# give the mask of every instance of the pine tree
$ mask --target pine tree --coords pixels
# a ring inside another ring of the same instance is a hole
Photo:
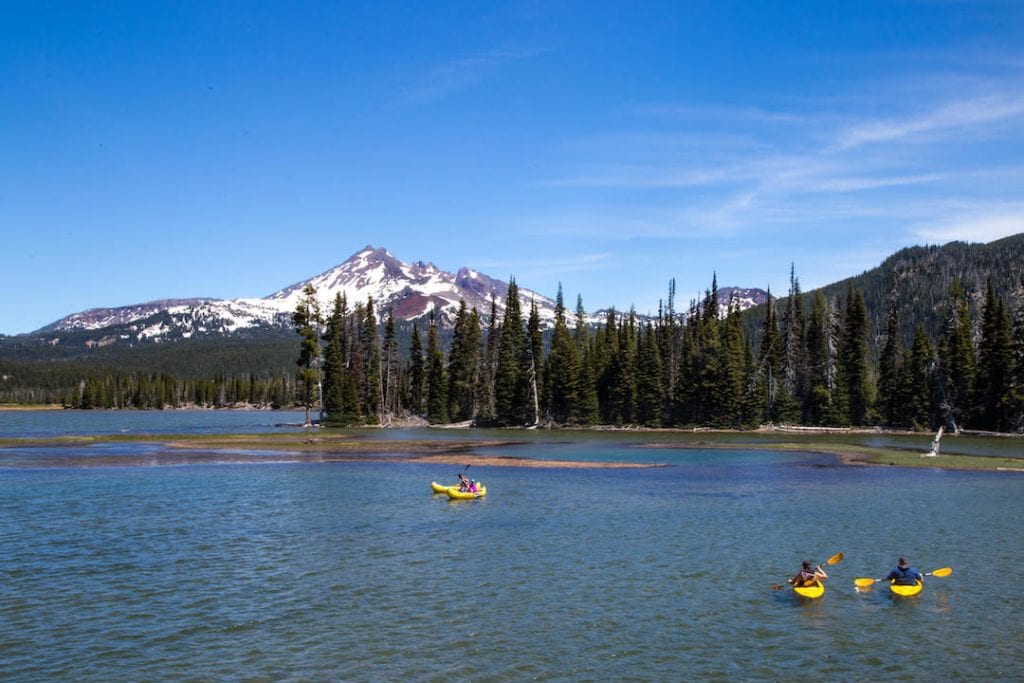
[[[1002,298],[996,295],[991,279],[989,277],[983,311],[981,337],[979,342],[976,393],[975,403],[978,416],[978,427],[990,430],[1003,430],[1009,427],[1012,421],[1013,400],[1011,379],[1013,371],[1013,342],[1010,320]]]
[[[321,321],[321,317],[315,289],[312,285],[306,285],[292,318],[294,328],[301,338],[300,354],[296,363],[299,367],[300,395],[300,402],[305,409],[305,426],[311,426],[311,411],[317,396],[320,378],[319,368],[320,352],[318,327]]]
[[[572,412],[571,420],[581,425],[591,425],[596,423],[600,414],[597,391],[595,366],[597,362],[591,346],[588,326],[586,320],[586,315],[581,296],[578,294],[575,315],[575,321],[574,340],[580,361],[578,379],[575,390],[577,398],[575,407]]]
[[[527,339],[524,328],[516,282],[512,277],[508,288],[495,374],[495,419],[499,426],[517,426],[526,423],[526,405],[523,390],[525,379],[523,375],[523,357],[527,355]]]
[[[768,423],[778,422],[780,418],[779,408],[781,391],[785,391],[782,381],[783,352],[784,347],[777,323],[776,303],[769,288],[767,292],[766,314],[763,327],[755,389],[762,406],[762,418]]]
[[[1014,322],[1013,351],[1013,370],[1011,416],[1010,428],[1018,432],[1024,432],[1024,305],[1017,310]]]
[[[894,277],[886,328],[885,344],[880,355],[878,388],[879,406],[882,421],[889,426],[894,426],[900,423],[903,410],[902,399],[902,383],[900,362],[903,352],[899,337],[899,323],[898,280]]]
[[[703,336],[703,326],[699,308],[694,300],[692,301],[681,333],[679,371],[673,405],[673,423],[678,425],[697,424],[701,418],[702,409],[699,403],[701,395],[698,391],[697,379],[701,371],[701,340]]]
[[[637,364],[638,350],[636,312],[632,310],[618,325],[618,343],[610,365],[611,380],[607,411],[610,415],[612,424],[633,424],[636,420],[637,388]]]
[[[410,370],[409,405],[413,414],[419,416],[424,415],[426,392],[426,372],[423,355],[421,339],[417,324],[414,323],[411,334],[410,349]]]
[[[543,346],[543,337],[540,325],[539,312],[535,301],[531,301],[531,307],[527,325],[527,354],[523,361],[523,374],[528,386],[524,387],[529,422],[536,425],[540,419],[540,392],[544,384],[543,369],[544,365]]]
[[[782,382],[785,389],[784,401],[780,405],[780,417],[787,422],[799,419],[800,408],[807,391],[808,375],[802,297],[799,282],[795,274],[795,266],[791,265],[790,286],[786,306],[781,325],[781,340],[783,351],[781,361]]]
[[[342,385],[345,372],[345,361],[342,346],[345,301],[340,294],[336,294],[332,310],[327,320],[325,333],[323,337],[326,347],[324,354],[322,386],[324,399],[323,404],[326,424],[335,424],[342,411]]]
[[[348,368],[349,343],[347,330],[348,320],[347,302],[343,294],[337,294],[335,299],[332,311],[328,321],[325,339],[327,346],[323,371],[325,423],[332,426],[353,424],[361,422],[358,396]]]
[[[638,350],[637,367],[637,400],[636,419],[640,424],[650,427],[661,427],[665,398],[662,369],[662,356],[658,341],[658,336],[653,325],[648,323],[643,332]]]
[[[673,410],[675,403],[676,382],[679,375],[679,369],[682,326],[677,318],[675,308],[676,285],[674,277],[669,283],[669,289],[667,303],[663,310],[659,305],[659,318],[657,328],[659,348],[661,352],[661,359],[663,376],[662,382],[665,392],[665,398],[662,417],[663,423],[671,424],[673,420]]]
[[[441,350],[436,317],[432,310],[428,327],[427,366],[427,420],[435,425],[449,422],[447,393],[448,385],[444,354]]]
[[[943,395],[943,411],[955,425],[962,425],[969,418],[973,398],[977,364],[972,337],[972,324],[967,296],[958,280],[954,279],[951,285],[949,299],[949,308],[939,346],[940,380],[940,390]]]
[[[400,402],[399,379],[400,372],[399,367],[399,356],[393,308],[389,306],[385,329],[383,348],[383,363],[384,373],[383,377],[384,391],[384,412],[388,419],[399,413],[401,407]]]
[[[829,304],[821,290],[818,290],[812,304],[811,316],[807,326],[807,352],[809,376],[809,390],[804,402],[803,423],[814,426],[824,424],[830,415],[834,381],[831,370],[833,366],[832,355],[832,346],[830,342],[830,319]]]
[[[573,417],[577,407],[579,385],[580,361],[577,347],[568,329],[561,284],[559,283],[555,307],[555,323],[552,335],[550,352],[546,360],[544,375],[546,385],[544,393],[545,399],[545,413],[548,419],[558,424],[567,424]]]
[[[450,420],[460,422],[472,419],[475,412],[475,398],[474,394],[480,358],[481,334],[478,316],[474,308],[470,315],[464,301],[460,301],[460,305],[455,322],[448,365],[448,408]]]
[[[364,412],[368,422],[375,424],[380,423],[382,419],[383,393],[383,380],[381,368],[381,359],[382,355],[377,322],[372,296],[368,296],[361,327],[360,340],[363,349],[365,384],[365,394],[363,398]]]
[[[902,375],[903,396],[901,402],[901,406],[905,414],[904,421],[914,428],[931,430],[935,427],[937,406],[934,378],[934,351],[931,343],[926,334],[923,324],[919,323],[916,329],[914,341],[903,368]]]
[[[368,417],[367,411],[369,407],[370,388],[367,376],[367,360],[366,356],[367,348],[364,342],[364,323],[366,319],[366,311],[364,306],[361,302],[357,302],[354,311],[347,317],[346,322],[348,343],[348,373],[355,388],[358,405],[358,413],[364,418]]]
[[[869,391],[868,344],[868,324],[866,308],[862,292],[853,290],[852,285],[848,291],[846,307],[839,353],[839,366],[842,379],[841,387],[847,408],[846,419],[848,425],[861,426],[868,424],[871,399]]]
[[[731,397],[720,393],[726,369],[720,318],[718,312],[716,275],[714,276],[711,290],[706,291],[702,309],[701,325],[698,342],[698,362],[694,374],[696,398],[695,407],[695,419],[697,424],[706,425],[723,426],[729,422],[725,415],[729,409],[725,404]]]
[[[486,339],[479,350],[480,354],[478,379],[475,390],[475,402],[476,406],[475,417],[476,423],[482,425],[494,424],[496,420],[495,389],[497,363],[500,345],[501,329],[498,321],[496,301],[492,297]]]
[[[745,352],[747,346],[744,336],[738,301],[731,296],[727,315],[723,329],[722,349],[723,355],[722,373],[719,383],[720,388],[719,392],[722,397],[717,422],[725,426],[738,427],[743,423],[744,398],[746,391],[745,373],[747,366],[747,360]]]
[[[597,393],[602,424],[614,424],[620,420],[614,394],[616,390],[616,363],[619,353],[619,343],[620,337],[617,326],[617,313],[613,307],[607,311],[605,326],[598,328],[594,343],[597,385]]]
[[[717,275],[715,271],[710,291],[706,291],[703,308],[703,319],[705,323],[712,320],[717,322],[720,317],[718,298]]]

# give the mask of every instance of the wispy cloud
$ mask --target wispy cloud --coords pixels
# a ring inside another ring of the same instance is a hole
[[[419,102],[435,100],[456,91],[483,81],[507,65],[519,61],[532,58],[546,51],[541,49],[494,49],[485,52],[464,56],[434,67],[425,74],[416,82],[403,90],[403,96],[406,100]]]
[[[919,226],[914,232],[918,238],[935,243],[943,243],[956,240],[974,242],[988,242],[1012,235],[1024,232],[1024,205],[992,208],[988,206],[981,205],[971,210],[965,211],[954,218],[931,224]]]
[[[845,150],[872,143],[890,142],[937,132],[952,132],[1024,116],[1024,97],[1012,97],[990,96],[946,103],[930,111],[912,117],[874,120],[860,123],[840,132],[836,145],[837,150]]]

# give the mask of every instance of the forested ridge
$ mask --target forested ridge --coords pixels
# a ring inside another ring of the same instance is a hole
[[[334,301],[330,311],[319,311],[314,292],[308,292],[292,318],[297,332],[209,342],[186,355],[180,343],[78,356],[65,350],[59,362],[37,350],[20,356],[10,353],[9,337],[0,358],[0,402],[60,403],[75,407],[308,406],[312,420],[322,403],[327,424],[388,423],[417,415],[433,423],[470,422],[480,425],[621,425],[744,428],[770,423],[840,426],[882,425],[926,429],[940,426],[1013,431],[1024,429],[1024,234],[986,245],[952,244],[901,250],[871,272],[804,294],[794,269],[786,296],[744,313],[733,302],[719,308],[715,280],[702,298],[677,311],[673,284],[656,317],[610,310],[601,325],[588,326],[581,297],[569,311],[558,291],[555,328],[543,332],[536,309],[521,311],[515,281],[510,283],[505,312],[461,309],[451,328],[432,318],[412,323],[395,320],[391,310],[378,311],[373,302]]]

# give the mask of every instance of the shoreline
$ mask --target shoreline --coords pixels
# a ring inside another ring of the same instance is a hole
[[[105,444],[154,444],[160,451],[143,454],[89,455],[55,454],[38,465],[110,466],[140,464],[180,464],[226,462],[373,462],[463,464],[468,460],[479,467],[630,469],[670,466],[666,463],[541,459],[517,456],[478,455],[475,451],[536,443],[535,432],[520,432],[524,437],[516,438],[510,429],[507,437],[452,440],[425,438],[379,440],[350,432],[318,429],[260,434],[124,434],[11,438],[0,437],[0,451],[22,448],[68,449]],[[641,450],[743,449],[816,453],[834,457],[838,466],[869,466],[1004,472],[1024,472],[1024,458],[989,455],[942,454],[926,458],[923,448],[868,445],[843,441],[842,437],[866,433],[798,433],[771,431],[628,430],[634,434],[676,434],[681,438],[662,441],[640,441],[624,446]],[[546,430],[540,434],[557,436],[558,430]],[[763,439],[776,434],[779,439]]]

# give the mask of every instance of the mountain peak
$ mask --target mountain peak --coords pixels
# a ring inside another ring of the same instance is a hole
[[[425,261],[403,262],[384,248],[368,244],[341,263],[309,279],[295,283],[263,298],[228,300],[201,299],[152,302],[135,306],[97,310],[71,315],[43,329],[49,334],[72,330],[97,330],[115,327],[127,340],[160,339],[229,332],[255,327],[290,328],[292,316],[307,286],[314,286],[321,311],[328,315],[338,294],[345,296],[350,310],[372,298],[379,320],[390,307],[397,319],[413,320],[435,311],[443,325],[452,324],[463,300],[469,309],[475,308],[483,317],[489,315],[493,301],[500,316],[504,311],[509,283],[464,266],[453,274]],[[543,325],[550,327],[554,324],[554,300],[520,286],[519,295],[524,312],[535,302]]]

